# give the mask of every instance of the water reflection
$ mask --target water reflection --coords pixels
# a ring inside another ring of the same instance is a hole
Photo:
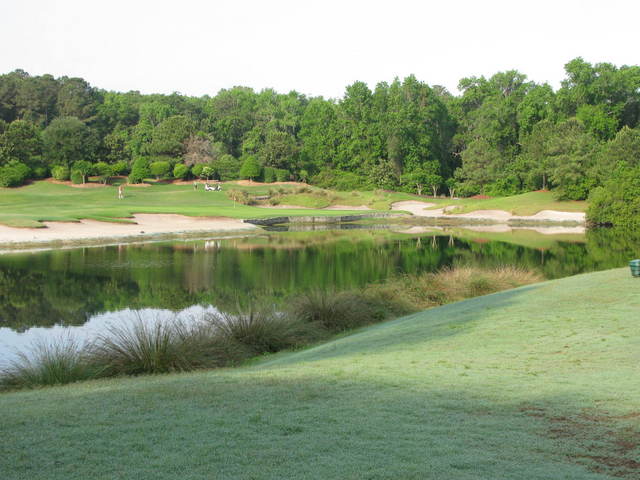
[[[177,320],[185,322],[197,321],[207,315],[220,313],[214,306],[194,305],[178,312],[164,309],[145,308],[136,310],[129,309],[92,315],[84,324],[73,326],[58,324],[50,326],[34,326],[20,332],[7,327],[0,327],[0,366],[9,362],[20,352],[28,354],[34,345],[45,344],[52,344],[58,341],[66,343],[72,338],[79,345],[83,345],[108,331],[110,327],[140,321],[150,325],[160,322]]]
[[[395,275],[437,270],[445,266],[468,265],[483,267],[514,265],[538,271],[548,278],[556,278],[589,271],[625,266],[629,259],[640,257],[640,235],[610,230],[589,231],[586,235],[567,234],[554,236],[523,230],[504,232],[435,228],[426,226],[394,232],[389,230],[344,230],[272,233],[242,238],[171,242],[137,245],[126,245],[1,255],[0,261],[0,350],[26,342],[21,339],[50,327],[54,333],[64,326],[81,326],[90,332],[93,327],[124,316],[123,311],[152,309],[178,312],[196,305],[213,306],[222,310],[233,310],[237,304],[268,295],[275,303],[295,293],[313,288],[349,289],[384,280]]]

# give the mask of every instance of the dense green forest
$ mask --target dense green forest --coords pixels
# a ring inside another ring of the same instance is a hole
[[[284,95],[268,89],[257,92],[243,86],[222,90],[214,96],[190,97],[175,93],[170,95],[109,92],[94,87],[81,78],[34,76],[19,70],[0,76],[0,186],[17,186],[32,178],[48,177],[82,183],[91,175],[107,180],[114,175],[127,175],[134,184],[148,178],[260,179],[266,181],[299,180],[342,190],[382,188],[421,193],[500,196],[541,189],[552,189],[561,200],[592,199],[589,215],[592,222],[640,225],[640,67],[589,63],[578,57],[565,65],[566,77],[556,92],[548,85],[528,81],[526,75],[514,70],[497,73],[490,78],[472,77],[460,80],[458,97],[439,86],[430,86],[413,77],[380,83],[372,90],[363,81],[347,86],[342,99],[308,97],[294,91]]]

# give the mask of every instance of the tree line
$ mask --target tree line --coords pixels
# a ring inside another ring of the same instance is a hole
[[[95,88],[81,78],[34,76],[19,70],[0,76],[0,186],[18,186],[28,179],[50,177],[82,183],[92,174],[106,182],[111,176],[128,175],[130,182],[140,182],[147,178],[259,179],[264,181],[303,180],[323,187],[347,190],[381,188],[419,193],[498,196],[542,189],[554,191],[560,199],[576,200],[590,198],[595,209],[590,218],[599,222],[628,223],[640,214],[640,67],[600,63],[593,65],[578,57],[565,65],[566,76],[558,90],[528,80],[526,75],[514,70],[460,80],[458,96],[439,86],[430,86],[412,76],[378,84],[372,89],[361,81],[348,86],[340,100],[306,96],[294,91],[284,94],[268,89],[257,92],[244,86],[221,90],[214,96],[191,97],[174,93],[170,95],[111,92]]]

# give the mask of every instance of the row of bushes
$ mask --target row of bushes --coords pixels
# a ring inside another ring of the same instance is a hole
[[[249,157],[241,161],[230,155],[225,155],[211,164],[197,164],[189,166],[169,157],[139,157],[134,160],[129,177],[130,183],[140,183],[146,178],[153,177],[160,179],[178,179],[185,180],[193,178],[214,179],[225,181],[244,179],[261,180],[265,182],[288,181],[291,175],[288,170],[259,166],[253,157]]]
[[[178,159],[170,157],[139,157],[135,159],[131,166],[125,161],[119,161],[111,164],[104,162],[93,163],[81,160],[74,163],[70,166],[62,165],[53,166],[50,171],[44,167],[33,169],[15,159],[0,167],[0,187],[13,187],[22,185],[29,178],[45,178],[50,174],[55,179],[61,181],[70,181],[75,184],[85,183],[89,175],[98,176],[103,183],[107,183],[112,176],[128,175],[129,183],[141,183],[144,179],[154,177],[158,179],[178,179],[185,180],[193,178],[212,179],[227,181],[243,178],[263,181],[267,183],[288,181],[292,177],[288,170],[267,167],[263,168],[249,159],[243,163],[230,155],[226,155],[212,164],[198,164],[191,166],[178,162]]]
[[[297,348],[328,338],[333,334],[349,330],[422,309],[539,281],[539,275],[511,267],[488,270],[465,267],[392,279],[384,283],[349,292],[313,291],[286,302],[288,309],[279,312],[272,308],[252,309],[234,314],[210,314],[187,323],[177,320],[146,323],[139,318],[133,323],[112,327],[88,345],[81,345],[71,339],[52,344],[39,344],[30,352],[25,352],[0,372],[0,385],[5,388],[29,388],[45,385],[61,384],[101,377],[177,372],[236,365],[256,355]]]

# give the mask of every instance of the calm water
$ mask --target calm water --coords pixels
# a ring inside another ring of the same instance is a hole
[[[361,230],[343,231],[270,233],[243,238],[140,244],[0,255],[0,363],[12,356],[16,347],[24,347],[38,338],[46,338],[68,332],[83,338],[89,338],[109,323],[124,321],[138,315],[150,318],[160,318],[179,311],[182,316],[200,315],[203,310],[232,310],[237,304],[268,296],[275,304],[290,295],[313,288],[347,289],[381,281],[396,275],[437,270],[445,266],[472,265],[487,267],[509,264],[537,270],[550,279],[584,272],[623,266],[632,258],[640,257],[640,243],[637,236],[606,231],[589,232],[585,235],[548,236],[524,231],[502,234],[463,231],[414,234]]]

